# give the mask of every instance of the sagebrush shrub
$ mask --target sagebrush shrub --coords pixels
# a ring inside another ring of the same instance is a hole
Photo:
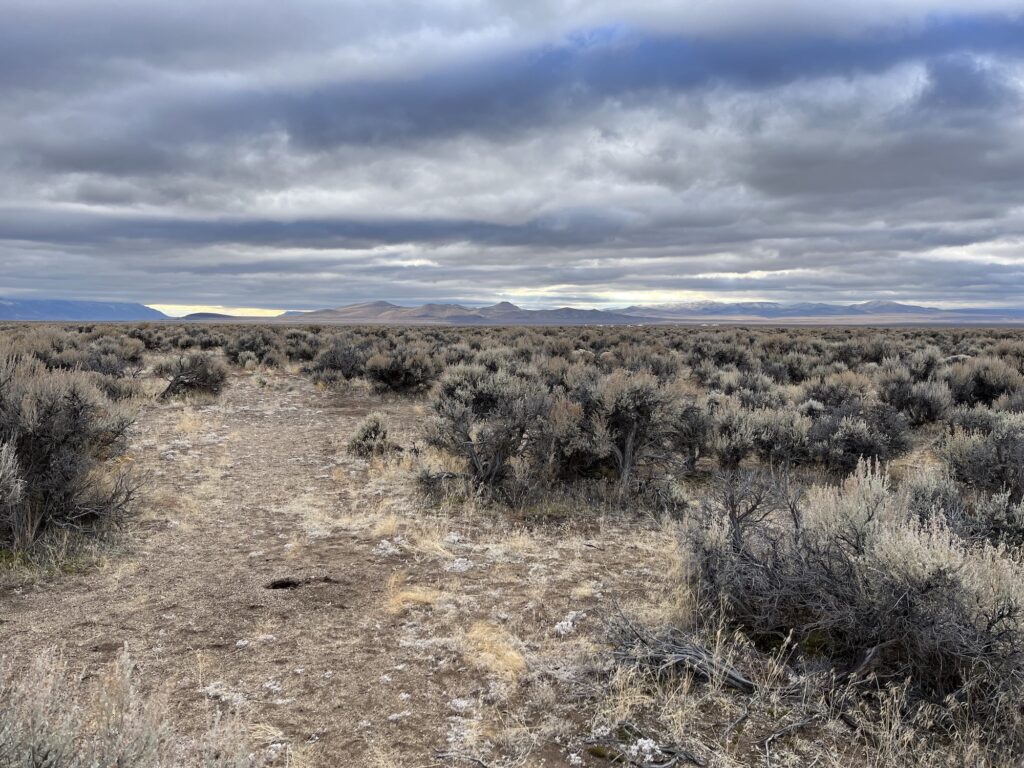
[[[923,382],[931,379],[938,373],[943,361],[942,349],[930,344],[918,349],[914,349],[905,361],[912,377],[915,382]]]
[[[612,451],[609,433],[597,412],[596,404],[586,398],[572,399],[564,394],[553,395],[544,418],[538,426],[536,437],[537,453],[542,458],[544,473],[552,479],[569,481],[599,474],[609,465]]]
[[[903,497],[902,501],[912,519],[925,523],[937,518],[944,517],[953,527],[961,528],[968,514],[968,506],[955,479],[947,472],[922,472],[915,473],[904,479],[900,487],[900,491]]]
[[[367,355],[353,340],[347,337],[333,337],[318,354],[310,367],[315,380],[327,383],[332,383],[342,380],[347,381],[363,375]]]
[[[131,419],[105,399],[82,373],[47,371],[39,361],[0,357],[0,444],[5,446],[8,478],[15,477],[22,488],[19,500],[8,492],[0,522],[0,548],[26,549],[49,528],[90,529],[123,515],[132,499],[133,489],[125,474],[102,471],[107,461],[123,452]]]
[[[897,359],[887,358],[883,362],[876,379],[878,395],[881,400],[899,410],[904,411],[908,405],[914,381],[909,369]]]
[[[750,416],[753,446],[762,462],[770,466],[778,466],[782,467],[803,462],[809,459],[810,449],[809,435],[812,424],[811,418],[791,409],[774,410],[763,409],[753,412]]]
[[[970,405],[980,404],[990,405],[1003,395],[1014,393],[1024,386],[1024,376],[1014,367],[997,357],[983,357],[970,359],[955,364],[948,369],[947,378],[955,403]]]
[[[751,412],[741,407],[739,403],[732,399],[724,399],[715,402],[712,406],[714,425],[713,447],[720,467],[727,469],[736,469],[754,449],[755,430]]]
[[[995,411],[983,405],[977,405],[972,407],[960,405],[951,409],[947,416],[946,421],[951,432],[959,428],[965,431],[987,433],[993,431],[1000,420],[1000,415]]]
[[[96,388],[108,399],[112,401],[120,401],[129,400],[142,394],[142,389],[138,379],[113,377],[97,373],[91,375],[90,379]]]
[[[1015,502],[1024,499],[1024,414],[999,413],[990,431],[968,431],[958,427],[947,437],[940,449],[940,455],[956,479],[963,483],[978,489],[991,492],[1007,491]]]
[[[175,732],[157,699],[147,699],[141,693],[133,664],[124,652],[115,663],[98,675],[75,674],[53,649],[38,653],[16,676],[9,660],[0,659],[0,765],[4,768],[178,768],[185,765],[207,768],[256,768],[268,762],[252,754],[242,738],[240,729],[216,719],[206,731],[194,737]]]
[[[511,461],[516,457],[528,456],[548,407],[548,394],[537,380],[528,380],[502,370],[490,371],[481,366],[463,365],[448,369],[439,381],[433,403],[434,417],[428,431],[428,442],[466,461],[472,481],[479,487],[493,490],[508,476]]]
[[[670,410],[669,435],[670,444],[682,458],[684,470],[693,470],[699,460],[705,453],[711,441],[714,429],[714,421],[704,406],[695,402],[679,399]]]
[[[953,404],[953,398],[948,384],[941,381],[921,381],[913,384],[902,409],[912,424],[917,426],[938,421],[946,416]]]
[[[873,389],[872,381],[866,376],[850,371],[845,371],[838,373],[832,374],[809,381],[804,384],[805,399],[818,401],[828,407],[835,408],[852,405],[863,401]]]
[[[883,403],[851,404],[827,412],[814,422],[808,433],[811,455],[831,470],[842,472],[851,472],[861,459],[874,459],[889,460],[906,452],[910,448],[909,426],[905,418],[891,406]]]
[[[366,458],[377,455],[384,455],[397,450],[398,446],[390,440],[388,428],[383,413],[373,412],[363,419],[358,425],[347,446],[348,451],[354,455]]]
[[[401,348],[385,352],[378,352],[367,359],[365,365],[365,376],[379,391],[412,392],[424,389],[433,381],[437,374],[437,370],[431,358],[423,352],[415,350]]]
[[[293,329],[285,333],[284,340],[284,347],[285,353],[290,360],[304,362],[312,360],[317,354],[320,347],[320,339],[318,335],[305,330]]]
[[[8,442],[0,443],[0,531],[5,527],[13,529],[15,519],[24,497],[25,489],[13,445]]]
[[[1024,413],[1024,387],[1012,393],[1005,393],[998,398],[993,405],[994,410],[1018,413]]]
[[[282,356],[279,347],[280,340],[276,332],[265,328],[256,328],[248,331],[241,332],[224,347],[225,354],[229,361],[244,367],[247,361],[251,360],[269,367],[280,365]]]
[[[629,373],[623,370],[617,370],[598,381],[596,392],[599,416],[607,433],[608,441],[615,464],[621,489],[628,488],[635,466],[658,453],[671,433],[671,418],[674,402],[673,395],[661,385],[655,376],[647,372]]]
[[[732,490],[736,502],[712,504],[690,532],[700,590],[718,596],[726,616],[758,641],[775,645],[791,637],[808,660],[825,659],[839,670],[859,669],[860,674],[874,674],[879,685],[907,680],[917,701],[957,703],[934,714],[952,728],[961,716],[983,725],[1011,750],[1021,749],[1017,703],[1024,692],[1023,574],[1017,562],[996,546],[963,540],[938,517],[923,523],[909,511],[881,469],[862,464],[841,488],[818,488],[793,510],[795,525],[758,501],[759,491]]]
[[[220,393],[227,379],[227,371],[220,361],[207,354],[201,353],[191,353],[166,360],[155,366],[155,374],[168,380],[168,385],[160,395],[161,399],[188,394],[198,393],[216,395]]]

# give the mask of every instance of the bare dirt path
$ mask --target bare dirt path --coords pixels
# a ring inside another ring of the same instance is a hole
[[[459,520],[423,510],[407,469],[369,464],[344,450],[357,422],[371,409],[385,411],[398,441],[408,447],[418,434],[423,408],[404,398],[384,402],[358,389],[341,393],[317,390],[305,377],[275,373],[235,375],[218,401],[208,404],[146,403],[132,438],[130,457],[147,482],[125,553],[114,553],[98,568],[0,594],[0,635],[5,653],[20,659],[57,644],[74,667],[90,671],[112,660],[126,644],[146,689],[165,691],[174,721],[186,732],[205,728],[214,708],[238,709],[259,748],[279,755],[279,763],[296,766],[408,766],[467,765],[464,755],[489,755],[494,765],[582,765],[563,745],[583,725],[568,690],[591,655],[596,608],[611,593],[616,600],[649,594],[662,576],[665,539],[644,528],[615,534],[616,546],[593,545],[594,531],[549,529],[527,532],[492,526],[490,519]]]
[[[146,404],[133,437],[131,457],[148,482],[140,504],[143,518],[129,554],[112,558],[103,568],[3,596],[5,653],[27,653],[63,641],[71,664],[87,668],[112,659],[126,643],[147,685],[168,687],[177,720],[188,726],[204,726],[212,699],[243,703],[247,719],[266,724],[265,737],[299,753],[305,744],[326,760],[362,754],[382,723],[415,728],[412,715],[388,719],[411,709],[400,697],[400,690],[380,684],[381,677],[397,666],[421,663],[396,644],[394,621],[383,612],[388,580],[395,567],[349,533],[333,531],[333,523],[365,507],[366,463],[349,457],[343,448],[357,421],[369,410],[365,396],[323,394],[299,377],[269,377],[237,376],[219,401],[208,405]]]

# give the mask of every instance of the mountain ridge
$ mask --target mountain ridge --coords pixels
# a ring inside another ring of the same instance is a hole
[[[106,302],[46,299],[13,299],[0,297],[0,320],[15,321],[73,321],[84,322],[165,320],[170,319],[167,315],[143,304],[132,302]]]
[[[0,321],[55,321],[112,322],[137,321],[213,322],[267,322],[408,325],[634,325],[683,323],[690,324],[847,324],[856,325],[929,324],[1024,324],[1024,308],[976,308],[946,309],[889,301],[876,300],[842,304],[819,302],[736,302],[702,301],[636,305],[619,308],[589,309],[566,306],[548,309],[525,309],[505,300],[486,306],[471,306],[461,303],[432,302],[411,307],[380,300],[309,311],[288,311],[276,317],[234,316],[204,311],[176,319],[140,303],[0,298]]]
[[[457,303],[432,303],[408,307],[382,301],[362,303],[300,313],[290,313],[282,319],[316,322],[362,324],[527,325],[653,324],[726,322],[730,323],[761,322],[864,324],[921,323],[1024,322],[1024,309],[969,309],[949,310],[890,301],[876,301],[845,304],[832,304],[820,302],[723,302],[707,301],[651,305],[634,305],[619,309],[582,309],[569,306],[550,309],[525,309],[506,301],[487,306],[471,307]]]

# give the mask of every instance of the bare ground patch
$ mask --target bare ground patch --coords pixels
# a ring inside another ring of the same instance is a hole
[[[233,710],[247,727],[252,744],[284,766],[608,765],[585,740],[662,703],[626,672],[613,673],[604,645],[605,620],[619,607],[654,623],[693,606],[676,588],[681,563],[673,523],[583,514],[561,525],[517,523],[468,506],[434,510],[415,492],[409,455],[359,460],[344,449],[358,421],[373,409],[388,415],[396,441],[411,446],[424,410],[413,400],[375,398],[356,386],[340,392],[319,389],[302,377],[282,372],[234,375],[221,398],[213,402],[147,403],[133,432],[130,459],[149,480],[125,553],[81,574],[10,588],[2,595],[5,654],[21,660],[58,643],[72,667],[96,671],[128,647],[144,688],[165,696],[173,721],[186,732],[202,732],[214,711]],[[742,714],[743,705],[722,692],[678,688],[671,694],[679,708],[679,732],[696,744]],[[741,765],[759,756],[738,746],[733,753],[704,751],[709,765]]]

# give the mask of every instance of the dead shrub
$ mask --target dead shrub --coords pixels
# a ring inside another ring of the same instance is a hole
[[[207,354],[193,353],[176,357],[162,362],[154,368],[155,374],[168,380],[168,385],[160,395],[161,399],[190,394],[199,394],[216,395],[220,393],[227,379],[227,371],[220,361]]]

